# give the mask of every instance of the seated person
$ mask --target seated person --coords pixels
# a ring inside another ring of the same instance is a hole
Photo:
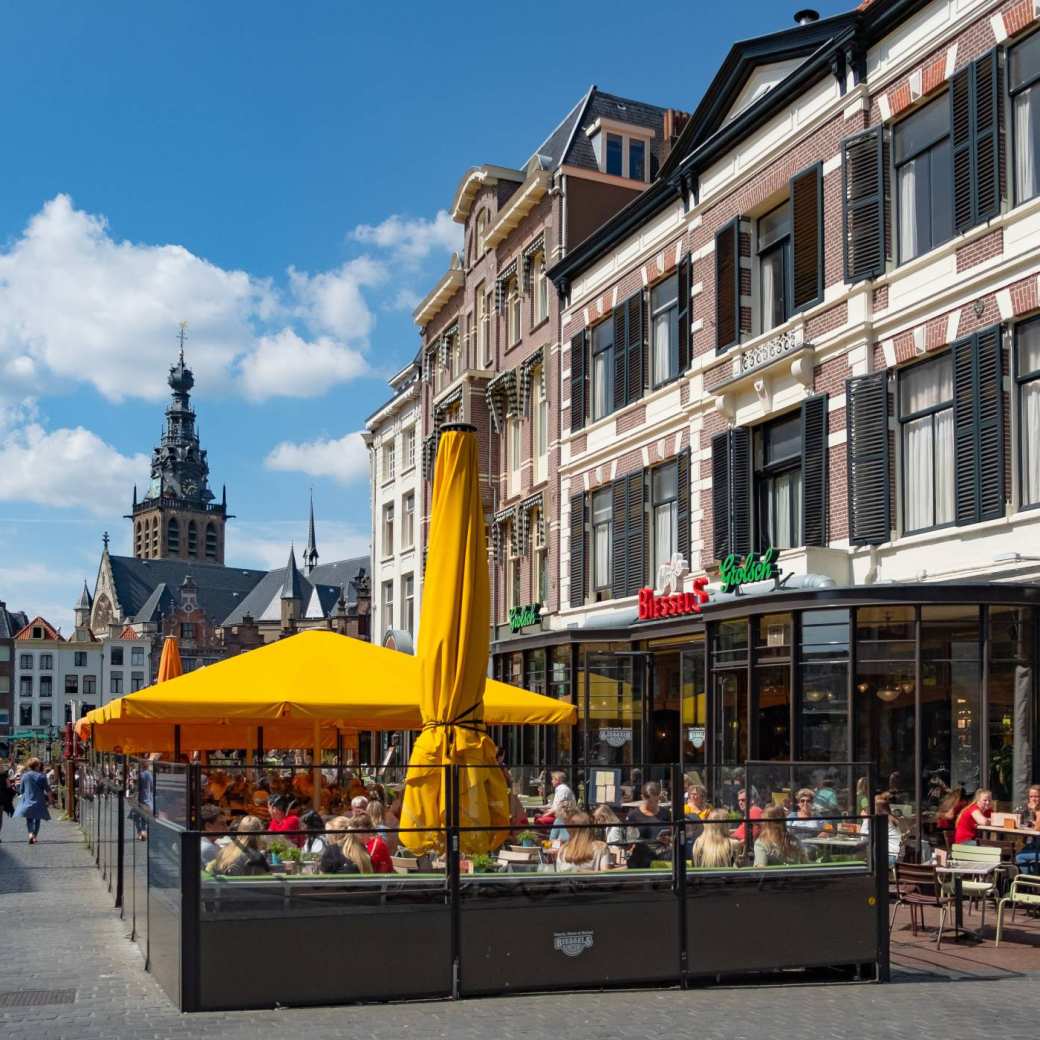
[[[263,822],[254,816],[246,816],[239,821],[236,831],[228,845],[223,848],[213,860],[210,869],[215,876],[250,876],[268,874],[269,869],[266,857],[259,845],[259,834],[264,828]]]
[[[323,851],[327,843],[324,836],[325,828],[324,821],[319,813],[312,809],[303,813],[300,817],[300,828],[308,832],[302,847],[304,852],[313,853],[319,853]]]
[[[370,858],[372,873],[393,873],[392,858],[385,842],[374,830],[372,822],[366,812],[350,817],[348,824],[348,833],[354,833],[361,841]]]
[[[357,835],[347,830],[350,818],[341,816],[329,820],[324,838],[324,847],[319,858],[318,865],[318,873],[372,873],[371,861]]]
[[[549,833],[549,840],[566,842],[571,838],[566,826],[568,821],[578,810],[577,804],[572,800],[563,800],[557,809],[554,823]]]
[[[824,775],[817,786],[814,796],[814,808],[818,816],[839,816],[839,807],[837,795],[834,788],[834,779],[828,775]]]
[[[625,844],[625,829],[611,807],[605,804],[601,804],[596,809],[593,815],[594,822],[600,825],[603,830],[603,835],[608,846],[619,846]]]
[[[804,837],[810,837],[816,834],[821,829],[823,821],[817,818],[818,814],[815,807],[815,792],[807,787],[797,791],[796,800],[797,809],[788,816],[790,828]]]
[[[788,833],[784,809],[779,806],[768,806],[763,811],[760,833],[754,844],[754,867],[761,867],[799,863],[804,862],[804,855],[797,843],[793,841]]]
[[[561,872],[596,872],[610,869],[610,857],[607,845],[595,838],[592,819],[587,813],[576,811],[570,814],[568,821],[574,829],[559,850],[556,857],[556,871]]]
[[[667,829],[669,821],[668,815],[660,806],[660,785],[652,781],[643,785],[642,791],[643,797],[639,805],[630,810],[626,818],[630,831],[634,830],[637,836],[636,842],[631,846],[628,859],[628,867],[634,869],[648,869],[654,859],[666,855],[670,842],[670,835]]]
[[[1040,785],[1033,784],[1028,788],[1026,803],[1016,810],[1020,818],[1022,828],[1027,829],[1040,830]],[[1025,873],[1040,875],[1040,840],[1034,837],[1029,837],[1021,851],[1016,856],[1016,865]]]
[[[366,813],[369,801],[366,795],[363,794],[352,797],[350,805],[352,809],[350,815],[355,816]]]
[[[988,824],[992,814],[992,791],[980,787],[975,793],[973,801],[963,810],[957,818],[954,836],[954,844],[966,844],[977,843],[979,825]]]
[[[535,818],[536,823],[543,826],[549,826],[554,823],[562,803],[566,802],[577,803],[573,792],[566,782],[566,774],[562,771],[556,770],[551,773],[551,781],[553,788],[553,795],[547,812]]]
[[[903,833],[898,820],[890,811],[890,793],[881,791],[875,798],[875,813],[878,818],[886,817],[888,826],[888,866],[894,866],[898,859],[901,848]],[[860,834],[869,835],[870,831],[870,819],[865,817],[860,826]]]
[[[386,811],[382,802],[375,800],[369,800],[367,808],[367,813],[377,834],[384,841],[391,856],[395,853],[399,843],[396,831],[389,828],[386,823]]]
[[[200,842],[200,857],[203,868],[207,867],[214,861],[221,851],[221,847],[218,843],[215,835],[227,830],[227,824],[220,806],[212,803],[204,803],[200,809],[200,814],[203,836]]]
[[[705,820],[712,810],[712,806],[708,803],[705,788],[700,784],[693,782],[687,782],[686,793],[685,816]]]
[[[763,811],[754,801],[748,809],[747,790],[742,788],[738,792],[738,805],[740,813],[749,817],[752,821],[761,819]],[[746,836],[744,819],[731,833],[731,838],[741,844],[745,842]],[[757,838],[761,828],[752,824],[752,839]]]
[[[693,867],[712,868],[730,868],[736,866],[735,854],[736,847],[730,837],[728,827],[725,823],[730,817],[725,809],[715,809],[710,812],[700,835],[693,843],[691,858]]]
[[[302,829],[300,818],[293,810],[288,795],[279,794],[271,797],[268,802],[270,817],[268,828],[271,832],[280,833],[298,831]],[[305,839],[302,835],[294,834],[289,834],[286,839],[301,848],[304,843]]]

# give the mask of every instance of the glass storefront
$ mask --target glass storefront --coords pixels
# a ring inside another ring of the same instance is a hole
[[[914,837],[936,842],[935,816],[938,803],[957,786],[970,795],[981,785],[991,786],[998,809],[1012,808],[1024,801],[1027,786],[1036,780],[1038,610],[1036,589],[1010,587],[999,595],[1020,603],[998,603],[989,588],[980,602],[959,602],[949,586],[917,587],[866,598],[861,589],[827,590],[825,595],[802,594],[797,609],[777,609],[790,592],[749,599],[739,615],[734,601],[707,607],[702,617],[630,625],[624,641],[574,642],[496,655],[496,675],[578,705],[579,724],[572,730],[547,728],[507,738],[512,762],[528,765],[579,763],[608,767],[679,763],[687,772],[759,762],[873,763],[875,789],[888,791]]]

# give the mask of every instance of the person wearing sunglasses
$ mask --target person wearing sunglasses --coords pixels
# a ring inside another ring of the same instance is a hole
[[[803,788],[796,793],[796,808],[788,817],[790,830],[807,837],[816,833],[820,830],[823,821],[818,818],[819,814],[816,809],[814,792],[808,788]]]

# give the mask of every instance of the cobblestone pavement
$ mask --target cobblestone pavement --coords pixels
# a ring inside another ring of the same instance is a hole
[[[73,824],[45,823],[39,846],[29,847],[18,821],[7,820],[0,837],[0,1036],[5,1040],[137,1040],[209,1036],[230,1040],[274,1034],[317,1040],[327,1038],[497,1040],[554,1038],[618,1040],[664,1036],[711,1038],[850,1038],[999,1035],[1002,1040],[1034,1040],[1038,1036],[1036,975],[985,981],[960,981],[899,975],[891,986],[850,985],[651,990],[529,996],[449,1002],[193,1015],[181,1015],[171,1006],[143,965]],[[74,1002],[36,1007],[2,1007],[4,993],[74,989]]]

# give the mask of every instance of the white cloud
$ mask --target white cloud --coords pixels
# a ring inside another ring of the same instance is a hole
[[[111,515],[113,502],[123,502],[134,483],[145,484],[149,473],[149,458],[143,454],[126,456],[83,427],[57,429],[47,432],[38,422],[31,422],[8,433],[0,452],[0,500],[27,501],[49,506],[85,509],[98,516]]]
[[[273,335],[261,337],[255,349],[241,361],[241,381],[247,395],[255,400],[262,400],[274,396],[313,397],[322,395],[334,384],[349,381],[365,372],[367,365],[361,353],[325,337],[312,341],[302,340],[292,329],[286,328]]]
[[[424,218],[407,218],[397,214],[392,215],[377,225],[359,225],[349,234],[353,240],[372,245],[391,252],[399,259],[414,263],[424,260],[434,251],[452,252],[461,249],[463,242],[463,227],[452,220],[446,210],[440,210],[432,220]]]
[[[378,286],[386,280],[387,272],[384,265],[365,255],[345,263],[333,271],[311,275],[289,268],[290,287],[297,302],[295,313],[312,328],[350,341],[364,340],[369,334],[373,325],[373,315],[361,290]]]
[[[269,570],[286,565],[290,544],[295,544],[298,564],[307,538],[306,520],[245,523],[238,521],[228,527],[227,552],[237,565]],[[345,522],[322,520],[319,515],[316,527],[319,564],[365,555],[369,552],[370,533]]]
[[[343,485],[368,477],[369,455],[360,432],[352,432],[339,439],[319,439],[304,443],[281,442],[266,456],[265,465],[272,470],[301,472],[314,477],[331,477]]]
[[[241,271],[226,271],[177,245],[142,245],[113,239],[104,218],[75,209],[69,196],[62,194],[47,202],[9,249],[0,254],[0,358],[6,373],[42,381],[41,367],[63,380],[92,383],[105,397],[117,401],[130,395],[156,399],[165,395],[165,371],[175,352],[174,336],[179,321],[188,319],[195,348],[191,360],[198,378],[211,388],[223,380],[234,357],[253,339],[252,317],[264,304],[270,288]]]
[[[398,290],[391,304],[391,309],[395,310],[414,311],[421,301],[422,298],[417,291],[407,288],[403,288]]]

